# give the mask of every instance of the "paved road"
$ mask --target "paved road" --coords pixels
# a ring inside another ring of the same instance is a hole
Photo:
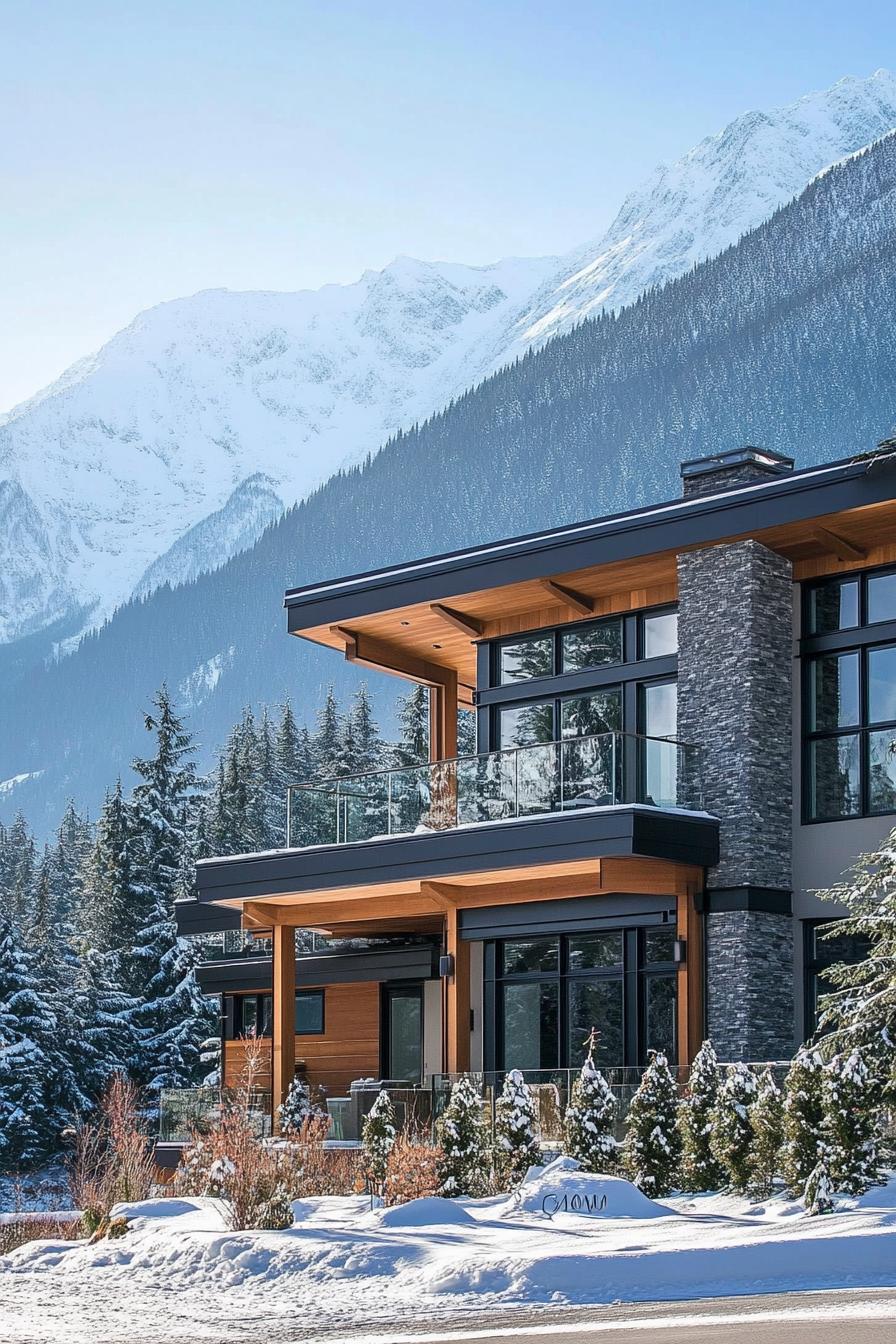
[[[564,1344],[668,1344],[713,1344],[717,1339],[729,1344],[896,1344],[896,1287],[889,1288],[767,1295],[673,1303],[617,1304],[607,1307],[516,1310],[493,1319],[481,1316],[457,1326],[433,1322],[428,1332],[374,1329],[368,1334],[305,1336],[306,1344],[314,1340],[334,1344],[460,1344],[479,1340],[489,1344],[535,1344],[542,1339]]]

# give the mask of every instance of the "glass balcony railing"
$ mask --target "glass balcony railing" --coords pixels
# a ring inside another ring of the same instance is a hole
[[[663,808],[674,807],[701,808],[702,800],[696,749],[675,740],[614,732],[508,749],[417,766],[393,769],[290,787],[288,797],[288,847],[299,848],[320,844],[337,844],[500,821],[541,814],[635,802]]]

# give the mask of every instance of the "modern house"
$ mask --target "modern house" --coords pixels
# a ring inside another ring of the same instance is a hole
[[[638,1067],[653,1047],[685,1066],[707,1034],[723,1059],[781,1059],[812,1029],[818,985],[829,961],[861,952],[816,941],[817,924],[838,913],[815,896],[892,829],[896,806],[896,442],[865,456],[798,471],[778,453],[748,447],[682,465],[683,496],[676,501],[289,591],[285,600],[289,631],[352,661],[429,687],[431,764],[293,787],[283,849],[201,861],[197,901],[178,905],[179,930],[218,943],[218,957],[200,968],[204,989],[221,995],[226,1081],[236,1081],[246,1034],[269,1036],[274,1107],[298,1070],[336,1099],[359,1077],[423,1084],[434,1075],[518,1067],[541,1077],[580,1064],[588,1031],[598,1028],[600,1064]],[[475,714],[478,754],[457,758],[458,713]]]

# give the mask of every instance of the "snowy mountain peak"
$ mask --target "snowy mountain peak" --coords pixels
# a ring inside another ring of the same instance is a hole
[[[619,307],[731,244],[805,187],[818,172],[896,127],[896,79],[883,69],[866,80],[849,78],[773,112],[748,112],[671,164],[662,166],[626,199],[606,235],[560,258],[510,259],[479,267],[398,256],[382,270],[366,270],[356,283],[294,293],[209,290],[148,309],[98,351],[0,421],[0,642],[57,624],[67,635],[104,617],[132,594],[191,577],[251,543],[279,507],[301,498],[339,467],[377,449],[391,434],[429,416],[504,363],[607,306]]]

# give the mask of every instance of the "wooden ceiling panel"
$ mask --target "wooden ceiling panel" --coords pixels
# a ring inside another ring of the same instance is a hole
[[[677,554],[672,550],[633,559],[556,574],[492,589],[459,593],[438,603],[427,602],[343,621],[340,627],[318,626],[301,632],[306,639],[344,652],[347,633],[358,632],[438,667],[456,671],[461,686],[475,687],[477,638],[492,638],[675,601],[677,597]],[[795,580],[896,561],[896,500],[887,500],[863,508],[726,538],[722,544],[752,537],[793,561]],[[563,602],[563,589],[569,594],[569,602]],[[593,616],[585,608],[593,603]]]

